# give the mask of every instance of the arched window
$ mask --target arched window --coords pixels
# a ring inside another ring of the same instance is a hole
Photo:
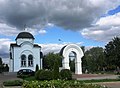
[[[24,55],[21,55],[21,67],[26,67],[26,55],[22,54]]]
[[[29,67],[33,67],[33,55],[30,54],[28,57],[28,65]]]

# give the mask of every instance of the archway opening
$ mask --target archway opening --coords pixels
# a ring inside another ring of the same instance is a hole
[[[69,63],[70,69],[74,74],[75,72],[75,63],[77,56],[78,55],[74,52],[72,50],[69,54]]]

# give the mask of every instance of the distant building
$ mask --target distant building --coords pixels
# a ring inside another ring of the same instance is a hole
[[[15,40],[16,40],[16,43],[12,43],[10,46],[10,72],[16,72],[21,69],[30,69],[34,71],[35,71],[35,68],[37,64],[41,70],[42,68],[42,55],[43,57],[41,50],[41,46],[40,46],[36,44],[34,44],[34,39],[35,39],[33,35],[31,33],[27,32],[22,32],[18,34]]]

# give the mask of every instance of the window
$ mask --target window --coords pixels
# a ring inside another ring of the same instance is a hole
[[[21,55],[21,67],[26,67],[26,55],[22,54],[24,55]]]
[[[28,57],[28,65],[29,67],[33,67],[33,56],[30,54]]]

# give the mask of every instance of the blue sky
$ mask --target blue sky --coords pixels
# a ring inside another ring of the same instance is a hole
[[[101,42],[90,39],[85,38],[78,32],[77,31],[65,30],[59,27],[53,27],[45,29],[47,30],[47,33],[42,35],[40,35],[40,34],[35,36],[36,40],[35,38],[35,42],[45,44],[54,43],[52,44],[57,43],[59,44],[64,43],[81,43],[81,45],[86,46],[104,46],[105,42]],[[59,41],[60,38],[61,41]]]
[[[88,48],[96,46],[104,47],[113,37],[118,36],[119,38],[120,28],[120,0],[90,0],[50,0],[52,1],[44,0],[0,0],[0,7],[1,5],[0,12],[0,56],[3,58],[9,58],[9,44],[15,42],[16,37],[20,32],[24,31],[24,26],[26,23],[27,27],[27,31],[32,33],[35,37],[35,43],[40,44],[43,48],[43,52],[55,51],[55,52],[61,49],[65,44],[74,43],[81,45],[79,46],[84,46]],[[58,40],[60,39],[61,41]]]

